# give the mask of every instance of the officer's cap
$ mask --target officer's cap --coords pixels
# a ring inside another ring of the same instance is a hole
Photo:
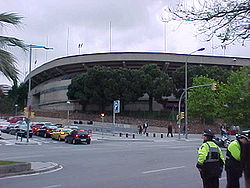
[[[205,131],[204,129],[203,136],[207,136],[214,137],[214,133],[209,129],[206,129]]]

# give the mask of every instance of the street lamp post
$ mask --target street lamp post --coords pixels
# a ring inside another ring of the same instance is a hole
[[[184,128],[185,132],[185,137],[187,140],[188,136],[188,132],[187,127],[188,129],[187,125],[188,127],[188,106],[187,102],[188,96],[187,97],[188,93],[187,91],[188,89],[188,69],[187,71],[188,67],[187,66],[189,57],[194,53],[198,52],[196,51],[201,51],[205,50],[205,48],[201,48],[199,49],[194,51],[188,54],[185,61],[185,130]]]
[[[69,109],[70,101],[67,101],[67,110],[68,108],[67,113],[67,121],[69,125],[69,123],[70,110]]]
[[[31,74],[30,76],[31,71],[32,55],[32,50],[33,48],[37,49],[41,48],[46,50],[50,50],[54,48],[51,48],[44,46],[30,44],[29,46],[28,44],[29,52],[30,52],[29,55],[29,71],[28,88],[28,103],[27,101],[28,105],[27,107],[28,109],[28,118],[30,118],[31,112],[32,99],[31,94]],[[26,119],[27,129],[27,142],[29,142],[29,120]]]
[[[17,116],[17,110],[18,104],[15,104],[15,116]]]

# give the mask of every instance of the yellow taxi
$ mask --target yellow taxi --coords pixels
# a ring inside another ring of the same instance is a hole
[[[58,141],[64,140],[66,135],[71,131],[72,131],[72,129],[66,128],[60,128],[55,131],[51,133],[51,138],[53,139],[60,140]]]

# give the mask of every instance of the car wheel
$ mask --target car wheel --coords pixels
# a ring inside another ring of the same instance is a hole
[[[45,139],[47,136],[47,134],[45,132],[44,135]]]
[[[62,140],[60,136],[58,137],[58,141],[61,141]]]
[[[87,142],[85,143],[90,144],[91,142],[91,140],[87,140]]]
[[[74,138],[72,141],[72,144],[76,144],[76,140]]]
[[[68,141],[65,137],[65,143],[68,143]]]

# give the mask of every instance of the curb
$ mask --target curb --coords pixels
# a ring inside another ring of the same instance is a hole
[[[57,169],[62,167],[63,166],[56,163],[50,162],[47,163],[50,163],[54,166],[52,166],[38,170],[33,170],[33,169],[26,171],[15,172],[13,173],[0,174],[0,178],[14,176],[19,175],[23,175],[34,174],[41,173]],[[32,163],[27,163],[30,164]]]
[[[15,142],[16,145],[39,145],[39,143],[37,142]]]
[[[109,141],[124,142],[154,142],[154,140],[151,140],[147,139],[149,140],[141,139],[116,139],[102,138],[97,138],[97,140],[105,141]]]

